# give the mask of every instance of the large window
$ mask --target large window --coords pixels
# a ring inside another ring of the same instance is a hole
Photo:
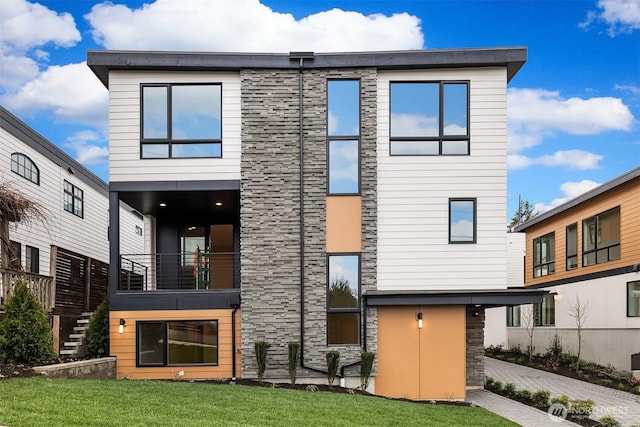
[[[583,220],[583,266],[587,266],[591,265],[619,259],[620,257],[620,207],[616,208]]]
[[[640,281],[636,281],[632,282],[627,282],[627,317],[640,317]]]
[[[470,154],[469,139],[469,82],[446,81],[448,82],[390,82],[390,155],[466,155]]]
[[[551,326],[555,325],[555,295],[549,294],[543,297],[543,302],[538,304],[533,304],[534,310],[534,326]]]
[[[360,97],[360,82],[356,80],[328,80],[327,85],[327,118],[328,140],[328,194],[358,194],[360,190]]]
[[[64,183],[63,202],[64,206],[64,210],[70,212],[79,217],[83,218],[84,211],[83,202],[83,191],[74,185],[65,180]]]
[[[555,233],[550,233],[546,235],[533,240],[533,248],[534,252],[533,261],[533,277],[540,277],[555,273]]]
[[[39,272],[39,250],[38,248],[26,245],[25,250],[26,248],[25,261],[26,259],[25,268],[26,272],[38,274]]]
[[[21,153],[16,152],[11,154],[11,170],[15,173],[36,184],[39,185],[39,169],[31,159],[25,155]]]
[[[351,344],[359,344],[360,339],[360,258],[357,254],[328,255],[328,310],[327,317],[328,345]]]
[[[208,320],[206,321],[165,321],[137,322],[137,365],[144,366],[189,365],[197,364],[218,365],[218,325],[216,320]]]
[[[141,158],[197,158],[222,156],[221,84],[166,84],[164,85],[142,85]]]
[[[505,308],[507,317],[506,322],[506,326],[511,327],[518,327],[521,325],[521,321],[520,306],[509,306]]]
[[[577,235],[577,224],[573,224],[566,227],[566,270],[572,270],[578,268],[578,258]]]
[[[449,243],[476,243],[476,199],[449,199]]]

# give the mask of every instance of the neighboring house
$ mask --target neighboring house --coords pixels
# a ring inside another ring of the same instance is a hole
[[[301,343],[299,382],[324,382],[327,350],[341,352],[340,374],[348,386],[359,385],[359,361],[362,350],[377,352],[377,364],[371,388],[376,394],[417,399],[465,399],[467,388],[484,385],[483,328],[485,307],[540,302],[546,290],[506,290],[506,86],[526,60],[526,48],[315,54],[309,51],[286,54],[90,51],[87,64],[109,90],[110,166],[110,258],[111,354],[117,357],[118,378],[211,378],[256,377],[254,343],[262,339],[270,343],[266,379],[287,381],[287,342]],[[119,252],[118,205],[122,200],[145,216],[145,253]]]
[[[583,324],[581,358],[625,370],[631,369],[631,354],[640,352],[640,166],[604,184],[517,227],[516,231],[526,233],[526,252],[525,285],[527,289],[547,289],[554,295],[545,296],[543,304],[534,306],[534,344],[536,352],[545,353],[555,332],[560,335],[565,352],[577,353],[577,333],[575,317],[570,314],[579,299],[581,307],[588,306]],[[510,345],[521,344],[523,349],[528,345],[529,338],[524,329],[524,310],[519,307],[508,308],[508,341]]]
[[[23,271],[28,279],[38,288],[38,293],[48,312],[53,315],[54,335],[58,344],[64,342],[73,328],[75,320],[83,312],[94,310],[106,295],[109,254],[108,231],[108,217],[109,209],[107,184],[5,109],[0,106],[0,180],[41,206],[46,216],[46,222],[10,223],[10,260],[6,269],[2,269],[1,294],[5,299],[11,290],[10,283]],[[142,222],[141,215],[122,203],[120,214],[123,227],[120,232],[123,251],[137,251],[143,248]]]

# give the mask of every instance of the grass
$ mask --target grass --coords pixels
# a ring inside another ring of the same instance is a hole
[[[509,421],[478,407],[423,404],[372,397],[324,392],[315,392],[235,385],[176,382],[96,380],[54,380],[38,377],[0,381],[0,424],[14,427],[27,426],[177,426],[227,425],[232,426],[282,425],[328,426],[426,425],[433,426],[516,426]]]

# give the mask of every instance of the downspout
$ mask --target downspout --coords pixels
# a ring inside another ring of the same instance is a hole
[[[236,316],[235,316],[239,306],[236,304],[234,304],[231,316],[232,340],[232,381],[236,381]]]

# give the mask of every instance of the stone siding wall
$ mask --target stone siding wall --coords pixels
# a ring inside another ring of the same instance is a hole
[[[466,383],[468,388],[483,387],[485,382],[484,357],[484,334],[485,312],[484,308],[479,308],[467,307],[466,312],[467,323],[466,338]],[[473,313],[476,309],[480,313],[479,317],[474,317]]]

